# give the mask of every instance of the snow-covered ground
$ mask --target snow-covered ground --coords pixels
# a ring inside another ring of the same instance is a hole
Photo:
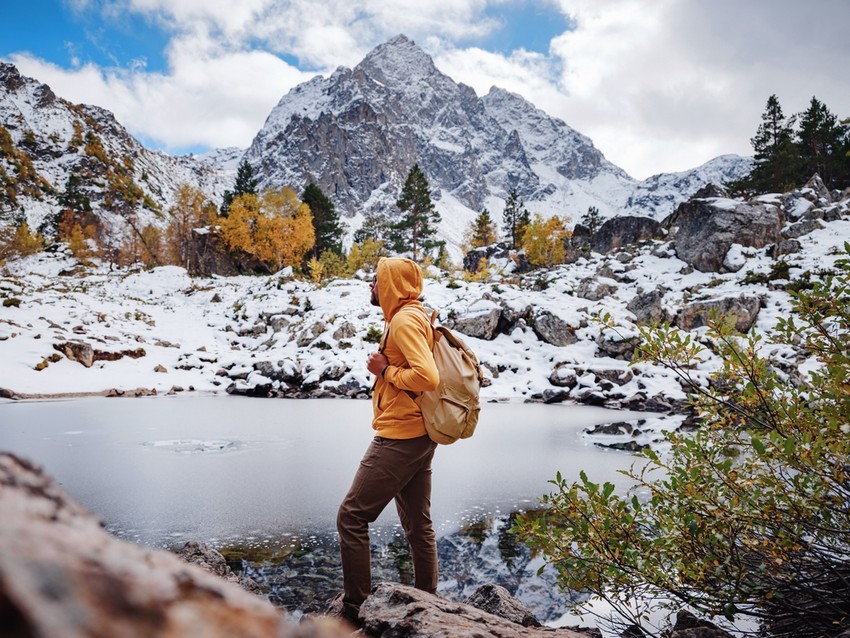
[[[47,395],[80,393],[191,392],[207,393],[248,392],[261,385],[283,395],[297,385],[315,392],[362,397],[372,383],[364,362],[384,324],[379,309],[368,305],[368,283],[357,279],[335,280],[319,286],[280,274],[257,277],[190,277],[181,267],[115,269],[105,265],[82,266],[66,255],[44,253],[9,263],[0,270],[0,388],[17,395]],[[765,251],[732,247],[726,261],[744,263],[739,272],[703,273],[686,266],[664,242],[651,242],[624,252],[583,258],[573,264],[485,282],[467,282],[443,273],[428,273],[424,295],[426,305],[439,309],[442,321],[450,317],[468,318],[495,310],[529,317],[547,311],[565,323],[578,339],[570,345],[553,345],[543,340],[524,318],[514,322],[512,330],[490,339],[467,337],[483,364],[489,384],[482,391],[483,401],[545,400],[560,392],[560,400],[587,401],[595,392],[608,405],[629,405],[637,395],[680,401],[686,395],[672,374],[646,364],[631,366],[623,357],[613,358],[599,343],[636,334],[635,317],[626,307],[636,295],[664,286],[663,306],[671,315],[693,299],[754,296],[762,300],[754,330],[767,333],[790,310],[790,297],[779,282],[743,283],[747,273],[767,274],[776,263]],[[850,221],[842,217],[798,238],[803,249],[784,258],[790,265],[790,279],[829,268],[850,236]],[[67,356],[63,344],[76,342],[91,345],[94,361],[90,368]],[[593,317],[608,311],[622,328],[619,336],[602,327]],[[603,375],[620,377],[615,395],[603,388]],[[556,385],[550,380],[572,375],[578,379],[573,386]],[[718,362],[708,355],[699,374],[707,374]],[[588,293],[603,283],[610,287],[604,295]],[[789,356],[767,343],[776,357]]]

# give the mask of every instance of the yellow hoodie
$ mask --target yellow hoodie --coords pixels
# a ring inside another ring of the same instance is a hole
[[[386,321],[382,350],[389,363],[383,375],[378,377],[372,398],[374,415],[373,426],[379,436],[392,439],[409,439],[425,435],[426,431],[420,410],[408,392],[418,393],[435,389],[439,382],[439,375],[432,353],[433,333],[424,308],[418,300],[423,288],[421,269],[414,261],[402,258],[382,258],[378,263],[376,284],[378,292],[378,299]]]

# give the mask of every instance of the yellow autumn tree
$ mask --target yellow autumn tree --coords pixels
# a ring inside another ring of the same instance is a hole
[[[24,222],[13,229],[9,228],[0,235],[0,265],[6,259],[14,257],[24,257],[38,252],[42,250],[44,246],[44,239],[40,232],[31,233],[28,223]]]
[[[216,225],[217,221],[217,207],[198,189],[184,183],[178,190],[176,203],[169,210],[169,224],[165,232],[166,254],[169,263],[177,264],[188,269],[190,264],[192,242],[194,229]]]
[[[223,241],[231,251],[241,252],[254,258],[267,270],[276,271],[286,266],[298,267],[303,263],[305,255],[314,246],[315,236],[311,214],[308,206],[301,202],[290,187],[265,191],[261,195],[245,194],[236,197],[231,203],[227,217],[220,221],[220,230]]]
[[[68,248],[73,256],[83,262],[98,256],[99,248],[97,241],[97,226],[93,216],[87,215],[82,217],[75,215],[74,211],[68,209],[63,214],[57,227],[57,236],[59,240],[67,243]]]
[[[372,272],[376,271],[378,259],[383,256],[387,255],[383,241],[377,240],[370,238],[366,238],[363,242],[353,244],[348,256],[347,261],[348,270],[352,273],[362,269]]]
[[[567,217],[553,216],[545,220],[540,214],[536,214],[526,228],[522,238],[521,244],[530,263],[537,267],[550,267],[564,262],[566,256],[565,239],[570,236],[566,226],[571,220]]]

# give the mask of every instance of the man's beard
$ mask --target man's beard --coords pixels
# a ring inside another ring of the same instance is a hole
[[[377,307],[380,307],[380,304],[376,290],[373,290],[370,297],[370,304]]]

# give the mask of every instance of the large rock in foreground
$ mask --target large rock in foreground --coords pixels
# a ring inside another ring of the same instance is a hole
[[[523,625],[516,622],[522,614],[511,620],[482,610],[471,605],[448,601],[437,596],[403,585],[383,583],[376,586],[361,608],[360,617],[365,634],[379,636],[391,636],[395,638],[431,638],[438,636],[457,638],[583,638],[602,636],[598,630],[586,630],[556,629]]]
[[[11,454],[0,453],[0,629],[3,636],[50,638],[86,638],[119,636],[123,638],[170,638],[203,636],[207,638],[264,638],[301,637],[328,638],[348,635],[328,618],[322,624],[294,625],[267,601],[179,559],[175,554],[122,541],[104,532],[98,519],[76,503],[38,467]]]

